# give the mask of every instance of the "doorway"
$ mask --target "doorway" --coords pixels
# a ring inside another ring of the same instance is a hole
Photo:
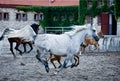
[[[114,15],[112,15],[112,35],[116,35],[117,33],[117,22]]]

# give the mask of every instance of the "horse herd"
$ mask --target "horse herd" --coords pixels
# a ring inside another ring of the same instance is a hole
[[[96,30],[89,27],[84,26],[86,25],[78,26],[72,26],[73,30],[64,33],[59,35],[55,34],[38,34],[39,29],[39,25],[34,23],[35,24],[29,25],[31,26],[26,27],[27,29],[24,28],[24,29],[18,30],[7,28],[3,31],[2,36],[1,35],[0,40],[3,40],[6,35],[10,44],[10,50],[15,58],[16,56],[13,50],[13,43],[15,42],[16,44],[15,49],[20,52],[18,53],[21,55],[26,52],[29,53],[33,48],[34,45],[37,53],[36,58],[44,65],[47,72],[49,72],[49,69],[48,60],[46,60],[44,56],[47,54],[51,55],[48,57],[47,57],[54,66],[54,67],[58,69],[56,69],[56,74],[64,68],[68,67],[67,65],[70,60],[71,64],[71,68],[79,65],[79,54],[81,54],[81,52],[85,52],[85,48],[89,45],[94,45],[95,47],[95,49],[97,49],[99,45],[98,42],[101,37],[103,37],[102,31],[97,32]],[[23,53],[19,48],[19,45],[23,43],[24,51]],[[26,49],[26,44],[29,44],[30,48],[30,49],[28,52]],[[55,66],[54,61],[56,61],[60,64],[59,67],[56,67],[56,64]],[[64,57],[65,57],[64,63],[62,65],[61,61],[61,58]],[[18,34],[18,31],[20,35],[17,35],[13,36],[14,34]],[[22,31],[21,30],[27,30],[24,32],[20,32]],[[22,36],[21,33],[24,33]],[[25,33],[27,31],[29,32]],[[26,38],[25,35],[27,36]],[[27,35],[25,34],[29,34]]]

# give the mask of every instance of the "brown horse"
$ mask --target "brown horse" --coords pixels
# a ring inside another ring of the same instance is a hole
[[[55,66],[54,61],[57,61],[59,64],[58,68],[59,67],[61,67],[62,63],[61,64],[61,59],[62,57],[66,57],[66,55],[55,55],[51,54],[50,62],[52,63],[55,68],[56,68],[56,64]],[[74,55],[75,65],[76,66],[80,65],[79,64],[79,58],[78,54],[76,55]]]
[[[15,49],[18,51],[19,51],[20,55],[22,55],[22,53],[26,52],[26,46],[25,48],[26,44],[30,44],[29,45],[31,49],[27,52],[29,52],[33,49],[32,44],[34,42],[30,41],[26,41],[23,39],[19,37],[10,37],[12,38],[8,38],[8,40],[10,44],[10,50],[12,53],[14,57],[16,57],[14,52],[13,51],[13,43],[16,43]],[[34,24],[31,25],[32,28],[36,34],[38,34],[39,26],[39,25],[34,23]],[[6,28],[3,33],[1,37],[0,36],[0,40],[3,40],[5,34],[11,31],[9,28]],[[23,44],[24,50],[24,52],[23,52],[20,50],[18,48],[20,44]],[[33,40],[35,37],[36,36],[33,36]]]
[[[29,42],[24,41],[20,38],[18,37],[14,37],[16,38],[8,38],[8,40],[10,44],[10,50],[15,57],[15,55],[13,51],[13,45],[14,41],[16,44],[15,48],[18,52],[19,51],[20,56],[21,55],[26,52],[28,53],[32,51],[33,47],[32,46],[33,42],[31,41],[27,41]],[[17,48],[21,45],[19,44],[23,44],[24,50],[24,52],[23,52]],[[27,43],[30,47],[30,50],[28,51],[26,51],[26,45]]]
[[[92,37],[86,37],[84,43],[81,44],[82,48],[81,47],[82,52],[85,52],[85,48],[89,45],[94,45],[95,49],[93,50],[95,50],[99,47],[99,43],[97,42],[100,40],[96,40]],[[101,31],[97,33],[99,38],[99,39],[104,37],[102,31]]]

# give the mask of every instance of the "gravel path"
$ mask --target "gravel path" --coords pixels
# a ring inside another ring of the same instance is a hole
[[[53,73],[55,69],[53,67],[51,63],[49,63],[51,69],[49,73],[46,73],[46,72],[43,65],[39,62],[36,60],[35,55],[31,54],[24,54],[23,56],[19,56],[17,53],[17,57],[18,58],[14,59],[11,54],[5,54],[0,55],[0,81],[120,81],[120,52],[111,52],[109,53],[87,53],[80,56],[80,62],[79,66],[78,66],[74,68],[69,68],[65,69],[59,73],[60,74],[54,75]]]

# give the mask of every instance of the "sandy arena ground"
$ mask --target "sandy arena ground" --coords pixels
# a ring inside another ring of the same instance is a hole
[[[65,69],[58,74],[56,75],[53,74],[54,70],[55,70],[51,63],[49,63],[50,69],[51,69],[49,73],[46,73],[46,72],[43,65],[35,59],[35,54],[25,54],[22,56],[21,57],[18,53],[17,55],[16,53],[17,57],[15,60],[12,55],[13,54],[4,54],[0,55],[0,81],[120,81],[120,52],[110,52],[108,53],[89,53],[83,54],[79,56],[80,58],[80,63],[78,67],[72,68],[68,67],[70,68]]]

